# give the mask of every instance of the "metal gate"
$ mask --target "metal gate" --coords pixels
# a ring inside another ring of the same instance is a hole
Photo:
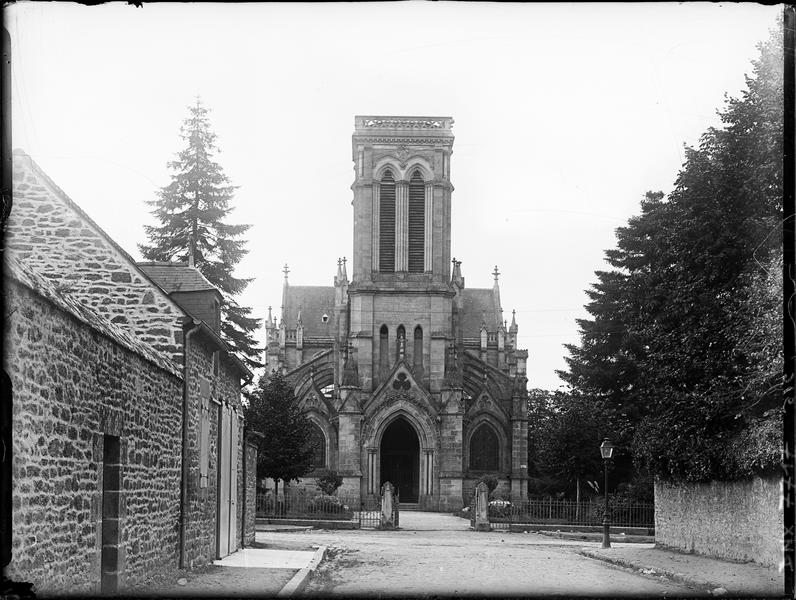
[[[381,496],[376,494],[371,494],[363,498],[360,503],[360,509],[355,515],[355,519],[358,520],[360,528],[368,528],[375,529],[380,527],[381,523]],[[400,496],[396,493],[393,504],[393,515],[395,527],[399,527],[399,522],[400,510],[399,506],[400,502]]]
[[[362,498],[357,516],[359,522],[360,528],[379,528],[381,521],[381,495],[371,494]]]

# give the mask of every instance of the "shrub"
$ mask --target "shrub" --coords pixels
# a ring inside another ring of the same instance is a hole
[[[317,487],[327,496],[333,496],[336,492],[338,488],[342,486],[343,482],[343,478],[333,471],[321,477],[316,480]]]
[[[507,518],[511,516],[513,506],[510,501],[502,499],[497,499],[489,502],[488,507],[488,518]]]
[[[498,485],[498,479],[493,475],[486,475],[481,478],[478,483],[482,482],[487,485],[489,495],[491,495]]]
[[[349,507],[343,503],[338,497],[330,495],[317,495],[307,504],[308,512],[313,513],[318,513],[340,515],[349,515],[351,512]]]

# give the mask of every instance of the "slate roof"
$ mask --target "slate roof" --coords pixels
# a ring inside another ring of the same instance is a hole
[[[296,286],[288,285],[287,290],[286,304],[283,316],[287,329],[295,329],[299,306],[301,306],[301,316],[305,337],[324,337],[334,335],[333,319],[335,304],[335,286]],[[322,317],[325,313],[329,318],[327,323],[323,323]]]
[[[106,337],[159,367],[182,379],[181,371],[167,358],[148,344],[136,338],[132,334],[107,320],[104,316],[96,313],[73,297],[64,290],[58,288],[34,271],[20,263],[14,256],[6,253],[3,268],[3,275],[16,281],[43,297],[62,310]]]
[[[137,266],[151,279],[161,287],[166,293],[200,291],[213,290],[220,294],[219,290],[203,276],[201,272],[194,267],[190,267],[187,262],[136,262]]]
[[[461,291],[463,301],[462,306],[462,313],[460,317],[462,336],[466,338],[473,338],[480,337],[481,324],[485,321],[488,331],[493,332],[497,331],[500,308],[493,289],[466,288]]]

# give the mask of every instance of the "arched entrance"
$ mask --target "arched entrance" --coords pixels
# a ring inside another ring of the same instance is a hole
[[[418,503],[420,480],[420,448],[418,436],[414,429],[406,419],[399,417],[392,422],[385,430],[381,440],[380,451],[380,486],[389,481],[398,489],[401,502]]]

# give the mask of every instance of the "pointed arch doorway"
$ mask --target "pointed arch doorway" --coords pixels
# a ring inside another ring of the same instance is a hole
[[[388,481],[398,488],[401,503],[417,503],[419,498],[420,476],[420,445],[416,431],[406,419],[399,417],[387,426],[382,437],[380,447],[380,487]]]

